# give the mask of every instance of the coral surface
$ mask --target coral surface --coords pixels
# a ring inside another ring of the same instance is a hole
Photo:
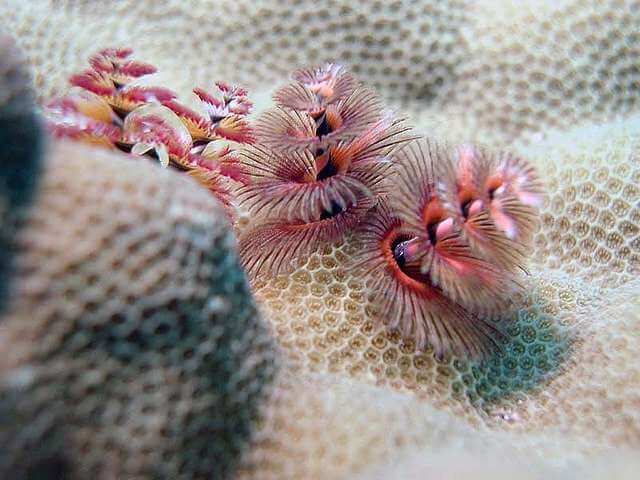
[[[295,414],[309,420],[310,426],[287,415],[292,407],[273,406],[272,415],[285,415],[292,423],[265,423],[259,435],[268,438],[297,438],[309,429],[322,428],[322,436],[338,443],[326,445],[313,435],[306,440],[274,445],[257,442],[249,459],[260,458],[260,469],[245,478],[276,478],[280,471],[293,472],[289,478],[321,478],[329,465],[336,478],[358,469],[358,460],[370,465],[383,459],[390,462],[402,451],[415,451],[438,458],[439,448],[469,451],[457,436],[432,438],[417,419],[434,418],[426,405],[444,410],[486,436],[479,451],[486,455],[521,455],[521,468],[529,468],[532,462],[542,468],[591,470],[584,462],[586,454],[602,454],[610,449],[638,448],[640,440],[640,420],[636,409],[640,396],[640,367],[633,352],[639,352],[640,305],[638,216],[640,209],[637,186],[640,164],[636,151],[640,125],[638,120],[578,128],[523,151],[544,173],[549,195],[541,215],[567,224],[562,228],[548,221],[538,230],[525,294],[515,302],[520,306],[508,331],[507,354],[476,363],[450,357],[438,362],[431,351],[416,355],[414,347],[372,320],[363,279],[343,267],[359,249],[353,241],[318,250],[294,274],[256,283],[255,289],[287,358],[300,372],[315,372],[328,383],[348,378],[353,392],[353,400],[362,398],[358,385],[374,384],[388,393],[388,403],[375,398],[382,393],[371,390],[372,411],[361,407],[349,418],[353,429],[343,430],[328,420],[349,407],[328,399],[323,413]],[[395,411],[395,390],[423,406],[388,419],[384,415]],[[605,228],[600,222],[610,217],[610,206],[622,202],[630,207]],[[608,172],[592,191],[580,187],[598,172]],[[578,248],[566,249],[574,238],[591,246],[589,255]],[[300,387],[287,383],[279,387],[286,398]],[[573,225],[588,222],[589,228],[577,238]],[[298,455],[304,462],[287,462],[287,458]],[[598,197],[598,202],[585,203],[585,198]],[[404,424],[405,417],[416,423]],[[361,444],[376,445],[368,450]],[[367,429],[355,427],[366,423]]]
[[[182,478],[225,477],[233,472],[254,423],[267,386],[276,368],[274,345],[256,309],[234,251],[235,241],[219,203],[191,180],[155,166],[148,161],[74,144],[54,142],[46,153],[37,196],[12,246],[17,252],[7,310],[0,319],[0,475],[4,478]]]
[[[420,354],[372,320],[362,279],[342,267],[358,246],[349,241],[319,250],[301,263],[293,274],[256,283],[255,291],[283,355],[284,366],[274,381],[274,393],[262,403],[263,421],[254,424],[254,439],[240,462],[239,478],[352,478],[358,472],[378,479],[376,469],[407,454],[425,458],[449,472],[446,458],[474,451],[482,458],[517,454],[524,464],[560,472],[590,471],[594,476],[607,476],[601,466],[612,450],[637,449],[640,445],[640,303],[640,220],[638,138],[640,131],[637,93],[640,8],[634,0],[535,2],[523,5],[501,0],[431,2],[333,1],[320,5],[312,1],[146,2],[23,2],[9,0],[0,5],[0,14],[30,59],[41,100],[66,90],[66,80],[98,46],[123,42],[165,71],[165,84],[184,94],[193,85],[221,78],[266,92],[291,69],[325,60],[342,61],[391,102],[407,110],[430,136],[508,144],[540,170],[548,195],[542,207],[542,225],[535,235],[527,289],[519,299],[505,354],[477,363],[448,357],[439,362],[430,351]],[[104,261],[127,260],[123,250],[111,249]],[[89,227],[70,217],[64,231]],[[120,281],[127,289],[138,284],[125,275]]]
[[[66,90],[66,80],[98,46],[118,43],[132,47],[168,76],[162,83],[184,94],[195,84],[206,84],[216,77],[264,91],[298,67],[333,60],[349,66],[353,72],[378,90],[387,100],[414,114],[418,124],[431,127],[438,136],[506,142],[546,130],[550,127],[568,127],[588,117],[602,119],[632,113],[638,108],[637,86],[640,76],[637,64],[640,40],[636,27],[640,19],[636,0],[575,0],[514,2],[510,0],[385,1],[377,0],[334,0],[320,3],[309,0],[167,1],[160,5],[132,0],[96,2],[83,0],[35,1],[6,0],[0,7],[0,15],[26,52],[35,69],[35,82],[42,100]]]

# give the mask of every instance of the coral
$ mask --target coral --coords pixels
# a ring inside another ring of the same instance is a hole
[[[569,468],[545,467],[528,463],[522,455],[514,454],[514,450],[504,449],[488,449],[476,451],[462,459],[454,447],[439,452],[435,460],[416,453],[404,457],[398,461],[372,467],[354,478],[358,480],[383,480],[387,478],[401,478],[405,480],[420,480],[426,478],[454,478],[464,480],[508,480],[514,478],[530,480],[542,478],[558,479],[577,477],[589,480],[601,479],[610,477],[622,480],[631,480],[636,478],[640,463],[633,451],[612,452],[605,458],[599,458],[587,467],[573,465]]]
[[[417,350],[424,350],[428,342],[438,357],[450,352],[478,357],[499,348],[500,332],[494,321],[505,313],[516,287],[515,270],[523,270],[543,190],[534,169],[523,159],[504,153],[494,155],[468,145],[452,150],[408,135],[409,128],[382,108],[372,92],[362,88],[342,66],[329,64],[293,72],[293,82],[278,89],[273,95],[278,107],[266,111],[256,121],[257,146],[241,151],[241,167],[247,179],[239,191],[240,207],[248,211],[253,221],[240,238],[239,253],[250,276],[288,274],[293,268],[292,262],[303,259],[319,247],[342,241],[354,228],[363,246],[352,268],[361,269],[373,296],[379,299],[378,317],[391,328],[397,328],[405,340],[414,342]]]
[[[243,180],[239,190],[240,208],[250,212],[253,224],[240,237],[239,252],[249,275],[290,273],[293,261],[303,258],[319,247],[341,241],[356,227],[358,239],[366,243],[354,268],[362,267],[373,295],[381,299],[378,317],[421,351],[429,344],[439,359],[447,352],[476,358],[499,351],[501,331],[494,323],[508,312],[509,301],[516,288],[514,270],[523,268],[542,192],[535,170],[524,160],[505,153],[496,156],[469,145],[449,149],[408,135],[409,128],[382,107],[373,92],[362,87],[344,68],[331,63],[294,72],[291,83],[275,91],[276,108],[265,111],[256,121],[257,146],[241,150],[237,169]],[[156,72],[153,66],[130,59],[132,50],[107,48],[89,57],[91,68],[70,78],[71,83],[84,89],[80,94],[50,101],[44,112],[50,131],[57,137],[68,137],[143,154],[153,149],[162,166],[175,165],[194,171],[224,173],[220,164],[208,170],[198,160],[216,140],[227,119],[251,129],[242,116],[252,108],[244,90],[218,82],[221,100],[200,89],[193,90],[207,108],[206,117],[176,102],[174,94],[166,89],[136,85],[135,79]],[[217,195],[227,207],[231,206],[231,178],[225,192]]]
[[[640,121],[636,118],[626,122],[619,121],[601,125],[589,125],[569,131],[558,131],[549,134],[549,139],[536,145],[519,148],[523,155],[534,159],[540,171],[549,172],[545,183],[550,193],[541,209],[542,226],[535,235],[534,261],[547,269],[564,272],[601,285],[606,288],[614,288],[636,278],[640,270],[640,160],[638,156],[638,142],[640,138]]]
[[[402,2],[383,2],[338,0],[322,5],[307,1],[292,2],[243,0],[239,2],[206,2],[196,5],[187,5],[177,2],[155,7],[151,16],[149,7],[135,2],[108,2],[97,8],[89,3],[76,1],[55,5],[43,0],[36,8],[26,8],[17,2],[8,3],[3,11],[17,36],[22,38],[33,62],[42,65],[36,79],[39,89],[47,97],[59,92],[67,77],[77,66],[70,67],[37,51],[38,44],[59,45],[55,50],[62,51],[68,45],[79,59],[91,54],[95,44],[111,44],[114,38],[141,51],[149,52],[149,59],[164,71],[168,61],[182,66],[173,78],[174,87],[181,91],[189,89],[186,81],[199,83],[210,78],[223,78],[252,87],[279,82],[295,68],[332,61],[352,66],[355,74],[371,79],[372,87],[406,103],[415,96],[430,98],[439,93],[446,94],[454,69],[464,50],[460,37],[460,29],[468,24],[466,1],[428,2],[413,5]],[[104,25],[108,21],[107,29],[95,29],[91,36],[85,34],[93,23]],[[183,52],[171,60],[165,58],[168,51]],[[28,24],[34,33],[30,35],[21,35]],[[215,7],[216,21],[206,22]],[[63,24],[70,26],[74,34],[63,28]],[[41,16],[42,9],[47,9],[48,17]],[[111,22],[118,23],[118,28],[111,28]],[[156,34],[167,31],[167,37]]]
[[[634,0],[589,1],[569,0],[558,2],[536,1],[525,5],[507,0],[477,2],[473,15],[473,27],[463,31],[463,40],[468,49],[464,60],[460,63],[452,96],[444,105],[443,116],[458,115],[469,131],[474,125],[491,136],[506,141],[543,134],[554,129],[566,129],[585,121],[606,121],[614,117],[632,114],[638,110],[637,84],[640,79],[637,64],[640,53],[640,38],[633,26],[640,20],[640,13]],[[474,119],[468,123],[464,117]]]
[[[466,425],[414,398],[337,375],[313,373],[305,374],[284,368],[274,382],[274,394],[266,407],[262,427],[255,435],[255,448],[245,456],[238,475],[240,479],[257,478],[268,480],[298,478],[348,478],[350,472],[360,470],[384,458],[394,456],[399,448],[439,441],[446,443],[464,437],[470,439],[481,437]],[[288,432],[288,437],[296,441],[274,441],[273,431]]]
[[[36,199],[14,244],[18,252],[8,308],[0,320],[0,420],[0,476],[7,478],[161,478],[227,477],[233,472],[253,426],[276,363],[272,340],[254,305],[245,277],[233,252],[234,238],[218,203],[192,180],[151,164],[105,150],[54,141],[45,158]]]
[[[639,11],[634,0],[536,2],[510,7],[511,2],[385,2],[368,0],[327,2],[238,1],[216,2],[213,20],[211,2],[107,2],[8,1],[0,4],[0,13],[30,59],[42,100],[66,88],[66,79],[98,45],[129,44],[165,72],[165,84],[185,94],[191,87],[219,77],[269,91],[290,69],[327,60],[342,62],[380,91],[385,101],[401,103],[434,137],[507,143],[524,141],[516,150],[536,165],[550,194],[542,207],[542,227],[534,233],[531,304],[519,315],[509,336],[512,354],[485,367],[434,361],[430,352],[417,355],[395,335],[387,333],[370,319],[361,278],[339,267],[354,254],[351,243],[321,249],[301,263],[294,274],[257,285],[264,312],[293,367],[292,382],[278,380],[279,394],[264,404],[266,419],[242,461],[242,478],[324,477],[353,478],[356,471],[396,460],[405,451],[437,463],[445,443],[458,459],[464,456],[469,431],[486,432],[486,437],[545,465],[569,464],[568,475],[605,463],[604,476],[611,476],[616,458],[607,449],[637,448],[640,443],[638,411],[638,218],[634,190],[638,183],[637,59]],[[445,417],[440,429],[427,423],[438,416]],[[469,427],[461,431],[449,422],[454,417]],[[585,122],[605,119],[609,124],[584,127]],[[538,143],[538,133],[550,136],[549,143]],[[632,115],[619,123],[606,118]],[[554,125],[565,131],[549,132]]]
[[[595,460],[612,448],[636,448],[640,441],[640,419],[634,409],[638,399],[638,325],[638,253],[637,232],[629,228],[619,242],[609,245],[596,224],[585,232],[583,239],[597,243],[606,254],[593,258],[590,265],[566,255],[564,245],[575,229],[544,222],[544,218],[567,217],[568,226],[580,220],[568,214],[579,207],[594,212],[594,219],[607,214],[615,200],[634,192],[638,173],[637,141],[640,122],[631,121],[550,134],[551,141],[519,148],[519,152],[545,173],[544,182],[549,194],[541,206],[542,226],[535,234],[528,288],[516,301],[521,307],[506,330],[507,352],[477,363],[448,357],[439,362],[431,350],[416,355],[414,345],[374,321],[362,277],[345,267],[360,248],[351,238],[342,244],[319,249],[292,274],[256,283],[256,293],[289,361],[303,372],[331,373],[358,383],[372,383],[385,388],[390,396],[397,390],[446,412],[486,432],[500,444],[542,456],[534,461],[544,465],[569,465],[573,460],[584,469],[586,452]],[[425,436],[407,427],[398,427],[402,446],[377,455],[376,462],[397,458],[398,452],[413,449],[437,459],[438,452],[430,453],[441,441],[418,441]],[[580,185],[589,177],[578,173],[592,164],[596,171],[606,165],[612,181],[599,182],[595,190],[608,201],[586,203],[578,194]],[[340,442],[342,472],[346,476],[357,468],[349,463],[366,454],[358,450],[358,432],[335,436]],[[260,471],[280,472],[288,451],[268,449],[267,461],[261,455],[265,447],[257,442],[250,457],[263,458]],[[286,428],[275,425],[259,434],[285,442],[291,437]],[[311,458],[326,450],[311,440],[299,457]],[[616,225],[633,225],[631,216],[637,205],[631,205]],[[368,422],[375,423],[388,411],[378,403]],[[310,427],[324,424],[329,420],[309,416]],[[392,423],[383,425],[380,435],[390,435],[394,432]],[[451,441],[452,450],[458,452],[467,450]],[[407,412],[404,418],[419,419],[419,414]],[[273,411],[289,411],[275,404]],[[627,255],[615,254],[621,248]],[[554,446],[546,452],[544,444]],[[264,478],[257,475],[242,478]]]
[[[613,115],[633,113],[638,108],[636,60],[640,43],[635,27],[640,19],[634,0],[528,2],[524,5],[507,0],[392,1],[360,0],[335,0],[322,5],[312,1],[251,0],[193,3],[169,2],[161,6],[131,1],[101,3],[72,0],[67,2],[5,0],[0,13],[36,68],[36,84],[44,99],[65,89],[66,79],[98,45],[129,44],[165,72],[172,72],[164,83],[186,94],[193,82],[201,85],[213,78],[223,78],[255,89],[280,81],[295,67],[329,61],[342,63],[380,92],[386,101],[413,113],[416,125],[452,139],[508,142],[521,136],[545,131],[552,127],[568,127],[587,119],[605,119]]]

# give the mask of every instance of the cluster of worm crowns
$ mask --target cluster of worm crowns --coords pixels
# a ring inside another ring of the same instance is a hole
[[[512,294],[521,288],[544,189],[534,169],[526,161],[505,152],[494,152],[471,145],[445,145],[420,138],[342,67],[333,63],[293,72],[292,82],[273,93],[275,105],[250,123],[246,117],[251,107],[244,90],[217,82],[217,97],[195,88],[205,113],[196,112],[177,102],[174,94],[166,89],[133,85],[131,81],[156,70],[146,64],[129,60],[130,51],[108,49],[90,57],[91,68],[70,81],[82,90],[47,105],[49,127],[55,135],[84,139],[137,154],[145,154],[192,174],[226,205],[233,219],[238,210],[249,214],[250,222],[240,233],[239,254],[251,279],[287,274],[322,246],[338,244],[347,238],[358,247],[347,268],[363,277],[370,292],[371,311],[389,328],[397,330],[420,351],[430,347],[438,358],[448,353],[474,358],[483,357],[502,347],[501,321],[512,308]]]
[[[81,73],[72,76],[70,82],[74,89],[64,97],[54,99],[45,106],[44,115],[49,131],[56,137],[64,137],[121,150],[136,155],[152,157],[166,167],[171,166],[192,176],[209,189],[232,214],[232,190],[235,183],[242,180],[235,153],[238,145],[252,143],[255,139],[246,117],[252,109],[246,90],[218,81],[210,92],[197,87],[193,91],[199,103],[194,109],[178,102],[176,94],[167,88],[144,85],[138,80],[157,71],[154,66],[131,59],[132,50],[125,48],[108,48],[89,57],[90,67]]]

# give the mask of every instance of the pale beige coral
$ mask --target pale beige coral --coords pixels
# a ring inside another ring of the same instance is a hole
[[[264,420],[254,439],[253,447],[245,457],[238,478],[282,479],[305,478],[338,478],[360,470],[395,454],[408,446],[429,445],[440,442],[452,443],[468,436],[474,438],[475,433],[467,426],[443,412],[438,412],[432,407],[409,396],[347,378],[342,375],[306,373],[290,369],[282,371],[276,382],[271,406],[267,406]]]
[[[522,308],[511,331],[508,354],[480,365],[448,359],[438,364],[429,352],[419,355],[372,320],[366,307],[366,292],[360,280],[341,268],[356,245],[335,246],[313,255],[294,275],[256,284],[257,291],[289,366],[276,379],[275,393],[264,406],[265,420],[258,424],[254,444],[242,461],[241,478],[350,478],[368,464],[389,462],[406,452],[438,460],[440,444],[454,454],[471,450],[460,439],[470,437],[481,455],[515,447],[534,456],[542,469],[577,462],[584,470],[590,458],[609,454],[607,449],[640,446],[639,282],[638,119],[593,126],[581,126],[551,134],[547,131],[637,111],[638,62],[640,9],[636,0],[536,2],[513,7],[505,1],[461,2],[306,1],[168,2],[23,2],[9,0],[0,9],[31,58],[42,97],[62,89],[69,73],[83,67],[86,56],[97,48],[115,43],[135,46],[141,58],[159,65],[170,85],[184,92],[194,84],[206,84],[219,77],[267,90],[290,69],[325,59],[344,61],[392,102],[405,108],[434,136],[510,143],[539,166],[549,191],[533,257],[529,290],[520,300]],[[536,143],[543,132],[550,141]]]
[[[370,316],[365,285],[345,267],[358,245],[353,240],[318,252],[302,263],[294,274],[256,282],[254,287],[288,360],[302,371],[328,373],[395,390],[446,411],[481,431],[490,431],[498,449],[513,444],[525,450],[546,451],[542,446],[548,442],[555,446],[539,459],[542,465],[565,464],[571,455],[602,454],[612,448],[640,446],[640,418],[636,412],[640,397],[640,366],[638,362],[640,318],[639,245],[637,231],[624,225],[637,225],[639,160],[638,153],[639,118],[625,123],[578,128],[563,135],[565,143],[553,134],[550,141],[520,148],[544,172],[549,196],[542,209],[543,217],[557,220],[562,226],[547,220],[539,232],[525,294],[516,301],[520,307],[508,332],[507,354],[477,363],[451,358],[436,362],[431,351],[415,355],[413,345],[403,343],[396,333],[388,332]],[[572,255],[566,248],[567,238],[575,238],[575,224],[581,221],[584,209],[595,217],[578,241],[595,244],[588,256]],[[421,444],[426,456],[436,445],[429,440],[420,443],[419,434],[400,420],[398,430],[385,423],[378,427],[397,437],[402,445]],[[261,474],[281,464],[287,452],[269,449],[261,466]],[[628,201],[629,208],[615,217],[613,225],[599,226],[597,219],[609,214],[611,205]],[[355,428],[338,449],[354,447],[353,456],[358,454],[359,430]],[[376,453],[378,460],[391,460],[404,446]],[[304,458],[313,459],[320,442],[309,442]],[[270,438],[291,438],[287,428],[275,428]],[[369,422],[376,423],[387,407],[380,406]],[[585,197],[583,185],[592,181],[594,191]],[[255,444],[253,455],[260,455],[264,445]],[[603,167],[610,173],[600,178]],[[296,442],[297,450],[306,443]],[[330,428],[324,435],[334,435]]]
[[[578,129],[550,132],[547,141],[517,148],[521,154],[535,161],[539,170],[546,173],[546,182],[549,194],[542,209],[542,227],[535,240],[536,245],[534,256],[536,263],[549,269],[560,270],[584,279],[596,282],[606,288],[613,288],[639,276],[640,270],[640,159],[638,152],[640,137],[640,118],[634,116],[628,120],[602,124],[588,124]]]
[[[405,102],[415,98],[432,98],[451,82],[453,71],[463,51],[459,30],[466,22],[466,1],[422,2],[343,0],[321,3],[306,1],[206,1],[190,4],[179,1],[146,4],[133,1],[120,2],[110,1],[100,3],[76,1],[52,2],[39,0],[27,6],[17,1],[11,0],[0,10],[35,65],[39,66],[36,81],[42,95],[49,95],[63,87],[69,72],[78,68],[97,43],[122,42],[144,52],[145,58],[170,72],[170,79],[176,88],[187,90],[196,82],[211,82],[213,77],[236,81],[255,87],[280,79],[299,66],[329,60],[351,64],[355,72],[384,92],[395,92],[392,96]],[[58,57],[64,51],[66,58]]]
[[[519,455],[512,450],[476,452],[461,458],[458,449],[452,448],[440,452],[436,458],[428,457],[416,453],[382,466],[376,465],[357,477],[356,480],[383,480],[391,478],[398,478],[404,480],[422,480],[426,478],[454,478],[458,480],[511,480],[515,478],[522,480],[532,480],[536,479],[559,480],[573,478],[588,480],[607,478],[614,478],[618,480],[635,480],[640,469],[640,464],[635,451],[613,452],[606,456],[596,459],[587,466],[573,466],[569,468],[545,468],[526,461],[523,455]]]
[[[280,479],[287,478],[354,478],[353,472],[363,471],[357,478],[405,478],[412,457],[418,457],[423,474],[414,478],[472,478],[464,467],[483,458],[488,461],[506,458],[510,461],[494,470],[513,472],[515,467],[534,473],[552,473],[587,472],[587,464],[576,460],[581,446],[568,441],[559,430],[529,435],[524,439],[516,432],[497,432],[475,427],[435,408],[420,398],[343,376],[329,373],[305,373],[285,368],[277,378],[272,401],[277,408],[267,406],[264,420],[254,439],[254,448],[245,456],[238,478]],[[563,451],[562,461],[548,460],[543,464],[540,459],[550,456],[556,458],[559,444]],[[477,465],[492,473],[492,465],[485,463]],[[448,464],[454,454],[458,457],[452,466]],[[278,437],[273,437],[272,431],[282,432]]]
[[[508,0],[389,1],[375,0],[334,0],[330,2],[267,0],[137,2],[133,0],[100,2],[35,0],[30,2],[9,0],[0,5],[0,13],[36,68],[35,82],[42,99],[65,88],[69,74],[84,67],[85,58],[99,46],[116,44],[134,47],[147,60],[159,66],[168,85],[185,94],[194,84],[206,85],[217,79],[240,82],[254,89],[272,84],[297,67],[328,60],[346,63],[363,80],[375,87],[390,103],[410,112],[416,121],[440,136],[506,142],[554,127],[568,127],[587,118],[603,119],[632,112],[638,107],[640,37],[636,29],[640,16],[637,0],[578,0],[515,2]]]
[[[475,4],[472,24],[463,31],[464,42],[468,47],[467,55],[460,64],[452,98],[442,102],[442,119],[449,123],[455,118],[465,133],[476,127],[476,136],[508,142],[520,137],[544,133],[550,129],[570,127],[587,119],[603,121],[637,111],[639,105],[638,86],[640,70],[640,35],[635,27],[640,19],[637,0],[584,1],[580,0],[515,2],[508,0],[484,0]]]
[[[75,144],[53,143],[46,154],[37,197],[29,211],[20,212],[22,227],[10,249],[17,251],[7,310],[0,317],[0,476],[4,478],[58,478],[55,472],[64,471],[65,478],[164,478],[225,477],[233,471],[257,416],[257,408],[274,371],[276,359],[272,341],[256,309],[234,251],[235,241],[222,209],[212,196],[189,178],[154,166],[146,160]],[[3,216],[3,229],[11,227]]]

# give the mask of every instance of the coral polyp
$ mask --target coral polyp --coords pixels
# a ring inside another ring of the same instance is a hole
[[[89,62],[92,68],[73,76],[69,79],[71,84],[93,93],[104,99],[112,108],[122,116],[131,111],[135,108],[149,102],[164,102],[176,98],[176,94],[170,90],[162,87],[154,87],[135,85],[131,83],[140,77],[157,72],[154,66],[127,59],[133,52],[128,49],[105,49],[90,57]]]
[[[169,166],[170,157],[174,162],[180,163],[189,156],[192,143],[188,130],[175,114],[167,108],[158,104],[149,104],[140,107],[126,117],[123,127],[122,144],[131,145],[131,153],[143,155],[153,149],[162,166]]]
[[[56,137],[63,137],[109,147],[114,147],[121,137],[121,128],[114,124],[114,113],[106,102],[99,97],[89,92],[82,91],[65,97],[51,100],[46,106],[46,112],[50,132]]]
[[[105,81],[111,81],[114,87],[120,87],[129,83],[133,80],[142,76],[155,73],[157,69],[152,65],[131,59],[134,50],[128,48],[106,48],[89,57],[89,63],[92,68],[91,72],[104,75]]]
[[[493,160],[485,187],[485,193],[489,206],[489,211],[496,224],[509,239],[525,244],[529,243],[537,222],[537,207],[541,206],[543,188],[535,169],[521,158],[514,157],[507,153],[502,153],[499,157]]]
[[[312,221],[337,210],[343,211],[357,204],[358,195],[373,198],[387,192],[385,181],[391,173],[394,163],[387,158],[397,145],[407,140],[404,136],[408,128],[388,115],[371,126],[364,134],[350,142],[342,142],[329,147],[326,151],[319,152],[308,149],[298,152],[283,153],[260,146],[244,149],[240,154],[245,168],[253,180],[239,190],[239,197],[245,208],[255,215],[292,220]]]
[[[253,143],[254,139],[252,130],[244,117],[252,111],[252,104],[248,98],[246,90],[236,86],[232,86],[222,82],[216,82],[215,86],[219,95],[215,96],[201,88],[195,87],[192,91],[200,101],[203,113],[197,112],[175,101],[162,102],[163,104],[173,110],[185,124],[193,138],[195,144],[201,144],[223,138],[241,143]]]
[[[345,68],[339,65],[330,63],[317,67],[297,70],[291,76],[293,82],[282,87],[275,92],[273,96],[275,102],[278,106],[300,111],[306,111],[314,117],[321,115],[328,106],[346,98],[356,89],[358,84],[351,74],[347,72]]]
[[[294,268],[293,261],[304,259],[321,245],[336,242],[344,238],[345,234],[353,230],[360,222],[374,203],[370,197],[357,196],[354,204],[343,211],[327,214],[327,218],[322,218],[308,222],[297,220],[268,221],[246,232],[240,239],[239,252],[246,270],[252,277],[265,272],[271,276],[289,272]]]
[[[507,152],[491,153],[485,149],[468,145],[462,145],[450,150],[447,160],[439,163],[438,185],[439,195],[443,198],[449,213],[460,228],[465,241],[483,257],[507,270],[525,269],[527,252],[537,220],[537,207],[541,202],[543,188],[534,169],[522,159],[514,157]]]
[[[500,268],[474,250],[464,237],[459,220],[447,206],[437,187],[438,182],[436,166],[453,161],[447,149],[428,141],[413,143],[398,154],[397,194],[391,198],[396,213],[412,236],[411,245],[404,249],[406,261],[419,261],[421,273],[428,274],[433,283],[439,287],[454,301],[483,314],[497,313],[504,309],[506,300],[515,287],[512,273]]]
[[[313,113],[303,110],[294,110],[280,107],[276,107],[263,113],[256,123],[256,131],[262,143],[274,149],[285,151],[302,150],[309,148],[324,150],[338,142],[351,140],[364,132],[368,126],[375,122],[380,118],[382,107],[378,97],[370,90],[363,88],[355,89],[345,98]]]

